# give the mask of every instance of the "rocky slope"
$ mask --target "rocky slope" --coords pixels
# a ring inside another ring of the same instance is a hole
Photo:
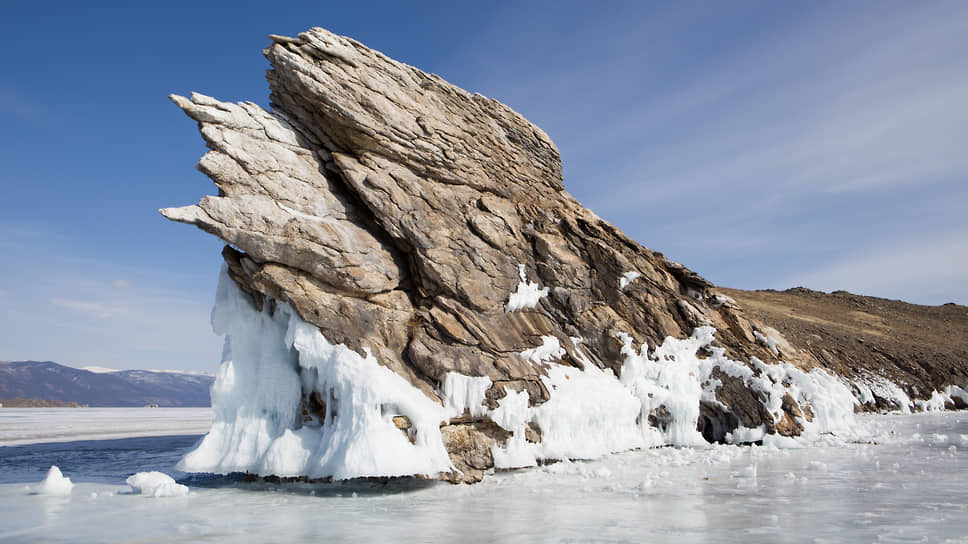
[[[270,62],[271,112],[251,103],[230,104],[199,94],[170,97],[197,125],[209,148],[198,166],[218,186],[218,196],[205,197],[196,205],[160,210],[166,218],[197,226],[227,242],[223,255],[230,279],[249,296],[251,307],[269,317],[284,303],[331,342],[372,357],[434,402],[454,405],[452,384],[485,383],[481,397],[455,403],[465,411],[442,422],[441,436],[455,469],[440,475],[453,480],[474,481],[495,464],[494,454],[524,432],[530,445],[550,442],[534,416],[518,431],[499,421],[514,399],[526,398],[525,410],[547,404],[561,387],[548,377],[563,366],[588,373],[591,366],[620,377],[634,355],[656,358],[665,338],[687,338],[698,327],[713,326],[716,340],[695,345],[701,358],[710,355],[732,361],[754,361],[746,372],[711,364],[704,375],[688,374],[707,391],[691,420],[707,439],[720,440],[739,427],[789,435],[798,434],[813,417],[807,396],[793,393],[774,398],[765,389],[790,387],[779,378],[753,387],[762,374],[755,363],[782,359],[804,370],[826,364],[811,351],[802,351],[692,271],[637,243],[584,207],[564,190],[559,152],[545,133],[502,103],[460,89],[437,77],[393,60],[353,40],[315,28],[294,38],[275,36],[264,53]],[[303,383],[300,420],[288,425],[297,431],[305,422],[329,421],[338,400]],[[642,406],[634,425],[666,429],[677,416],[672,404],[640,391]],[[399,413],[393,420],[406,432],[411,422]]]
[[[782,291],[747,291],[720,288],[716,290],[731,297],[744,307],[746,314],[773,325],[810,362],[849,378],[857,387],[880,377],[899,385],[910,398],[923,400],[929,398],[934,390],[943,391],[949,384],[968,384],[968,307],[951,303],[939,306],[925,306],[838,291],[830,294],[799,288]],[[898,409],[897,403],[875,394],[875,402],[864,409]],[[949,407],[966,408],[965,403],[956,396]]]

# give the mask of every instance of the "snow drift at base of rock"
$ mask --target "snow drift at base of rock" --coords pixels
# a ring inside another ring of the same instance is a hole
[[[442,406],[378,363],[371,354],[361,355],[342,345],[334,345],[284,303],[267,305],[259,312],[223,269],[212,319],[214,331],[226,336],[223,358],[212,393],[216,422],[195,450],[185,456],[177,468],[189,472],[244,472],[266,476],[346,479],[373,476],[435,475],[455,471],[441,438],[440,425],[464,413],[491,420],[512,434],[506,442],[491,448],[496,469],[532,466],[544,459],[589,459],[624,450],[665,445],[695,446],[707,443],[697,429],[701,402],[716,404],[716,390],[721,384],[713,376],[714,369],[743,380],[746,386],[761,393],[765,408],[778,420],[785,394],[813,411],[812,419],[799,418],[805,436],[851,431],[855,400],[843,382],[821,370],[803,372],[788,364],[769,365],[753,358],[752,367],[727,359],[722,348],[711,347],[716,330],[701,326],[687,339],[668,338],[649,355],[645,344],[635,351],[630,337],[622,334],[624,362],[620,378],[582,358],[582,369],[560,363],[563,352],[556,337],[543,337],[541,346],[522,353],[522,357],[547,369],[542,381],[551,394],[550,401],[532,406],[527,391],[507,391],[494,410],[484,407],[485,392],[492,384],[490,378],[447,374],[441,385]],[[737,442],[763,440],[765,430],[738,428],[724,438]],[[541,441],[533,444],[526,439],[528,424],[540,429]],[[305,403],[314,397],[322,412],[310,413]],[[394,423],[395,416],[404,416],[411,425],[403,430]]]
[[[215,332],[226,336],[223,358],[212,393],[215,423],[196,449],[185,456],[176,468],[188,472],[246,472],[261,475],[344,479],[369,476],[436,475],[453,469],[440,437],[439,425],[446,417],[444,409],[393,372],[379,365],[373,356],[362,356],[343,345],[333,345],[313,326],[304,322],[286,304],[279,304],[271,315],[268,305],[260,312],[222,269],[212,321]],[[302,413],[302,399],[314,396],[322,400],[325,412],[321,420]],[[413,427],[413,441],[393,423],[393,416],[407,416]]]

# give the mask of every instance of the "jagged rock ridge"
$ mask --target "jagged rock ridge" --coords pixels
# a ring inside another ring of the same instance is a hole
[[[160,210],[169,219],[195,225],[228,243],[223,253],[229,275],[260,310],[285,302],[330,340],[362,354],[367,349],[378,361],[438,403],[447,373],[491,379],[483,404],[493,411],[510,392],[527,392],[530,405],[540,405],[552,398],[545,379],[550,365],[594,366],[620,374],[624,360],[622,334],[628,334],[635,345],[659,346],[666,337],[683,338],[702,325],[716,328],[716,346],[733,360],[782,358],[807,370],[819,362],[785,342],[777,332],[748,318],[732,300],[711,291],[712,285],[697,274],[634,241],[584,207],[564,190],[558,150],[545,133],[502,103],[459,89],[438,77],[393,60],[353,40],[315,28],[294,38],[271,36],[273,44],[264,51],[273,68],[268,73],[272,112],[251,103],[230,104],[199,94],[171,99],[196,122],[210,150],[198,165],[216,184],[220,195],[205,197],[196,205]],[[735,376],[718,371],[717,402],[703,402],[699,423],[708,439],[720,439],[734,428],[763,426],[767,433],[796,434],[809,408],[785,397],[781,415],[764,407],[763,395]],[[509,433],[486,417],[465,414],[445,423],[441,434],[458,472],[444,477],[474,481],[494,463],[490,450],[508,440]],[[530,359],[524,354],[543,344],[551,336],[562,349],[554,362]],[[537,304],[508,312],[512,295],[530,283]],[[528,441],[541,442],[541,429],[529,424]],[[648,419],[661,424],[661,408]],[[308,391],[303,406],[315,405]]]

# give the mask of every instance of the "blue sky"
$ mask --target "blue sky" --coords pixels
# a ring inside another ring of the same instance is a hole
[[[215,187],[192,167],[206,149],[192,122],[167,100],[168,93],[201,92],[223,100],[269,102],[261,51],[270,33],[293,35],[311,26],[324,26],[471,90],[503,101],[546,130],[562,151],[566,188],[582,202],[650,248],[661,251],[724,287],[781,289],[799,285],[828,291],[837,289],[928,304],[968,300],[968,2],[680,2],[670,3],[264,2],[5,2],[0,27],[7,44],[0,64],[0,288],[0,360],[48,359],[77,366],[213,370],[222,344],[207,324],[220,262],[218,240],[195,229],[163,220],[157,208],[192,203]]]

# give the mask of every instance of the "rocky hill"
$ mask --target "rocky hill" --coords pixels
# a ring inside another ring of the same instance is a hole
[[[270,62],[271,112],[249,102],[234,104],[198,94],[171,99],[196,122],[210,150],[198,164],[219,189],[195,205],[160,210],[167,218],[196,226],[224,240],[225,269],[213,322],[229,348],[215,390],[221,424],[185,462],[183,469],[317,477],[377,476],[418,473],[474,482],[488,469],[524,466],[546,459],[591,457],[622,449],[708,440],[750,441],[838,428],[853,409],[876,409],[879,398],[849,380],[858,374],[800,347],[801,337],[782,335],[771,315],[745,310],[740,295],[731,298],[691,270],[639,244],[583,206],[565,191],[558,151],[548,135],[505,105],[393,60],[353,40],[315,28],[294,38],[275,36],[264,53]],[[258,428],[271,439],[257,444],[237,440],[251,413],[267,414]],[[964,377],[954,374],[931,383],[937,389]]]
[[[846,377],[857,384],[884,379],[899,386],[912,399],[927,400],[935,390],[941,391],[951,384],[967,384],[968,378],[968,307],[951,303],[939,306],[926,306],[838,291],[830,294],[799,288],[782,291],[747,291],[717,288],[719,292],[731,297],[750,315],[763,322],[769,323],[800,352],[802,359]],[[866,404],[865,409],[899,409],[897,402],[874,393],[874,405]],[[954,397],[949,407],[968,407],[959,397]]]
[[[0,362],[0,402],[9,407],[24,404],[24,399],[107,407],[137,407],[153,404],[166,407],[201,407],[210,405],[209,390],[215,378],[210,375],[138,370],[129,370],[109,372],[96,372],[65,366],[52,362],[19,361],[15,362]],[[7,401],[16,398],[22,399],[16,403]]]

